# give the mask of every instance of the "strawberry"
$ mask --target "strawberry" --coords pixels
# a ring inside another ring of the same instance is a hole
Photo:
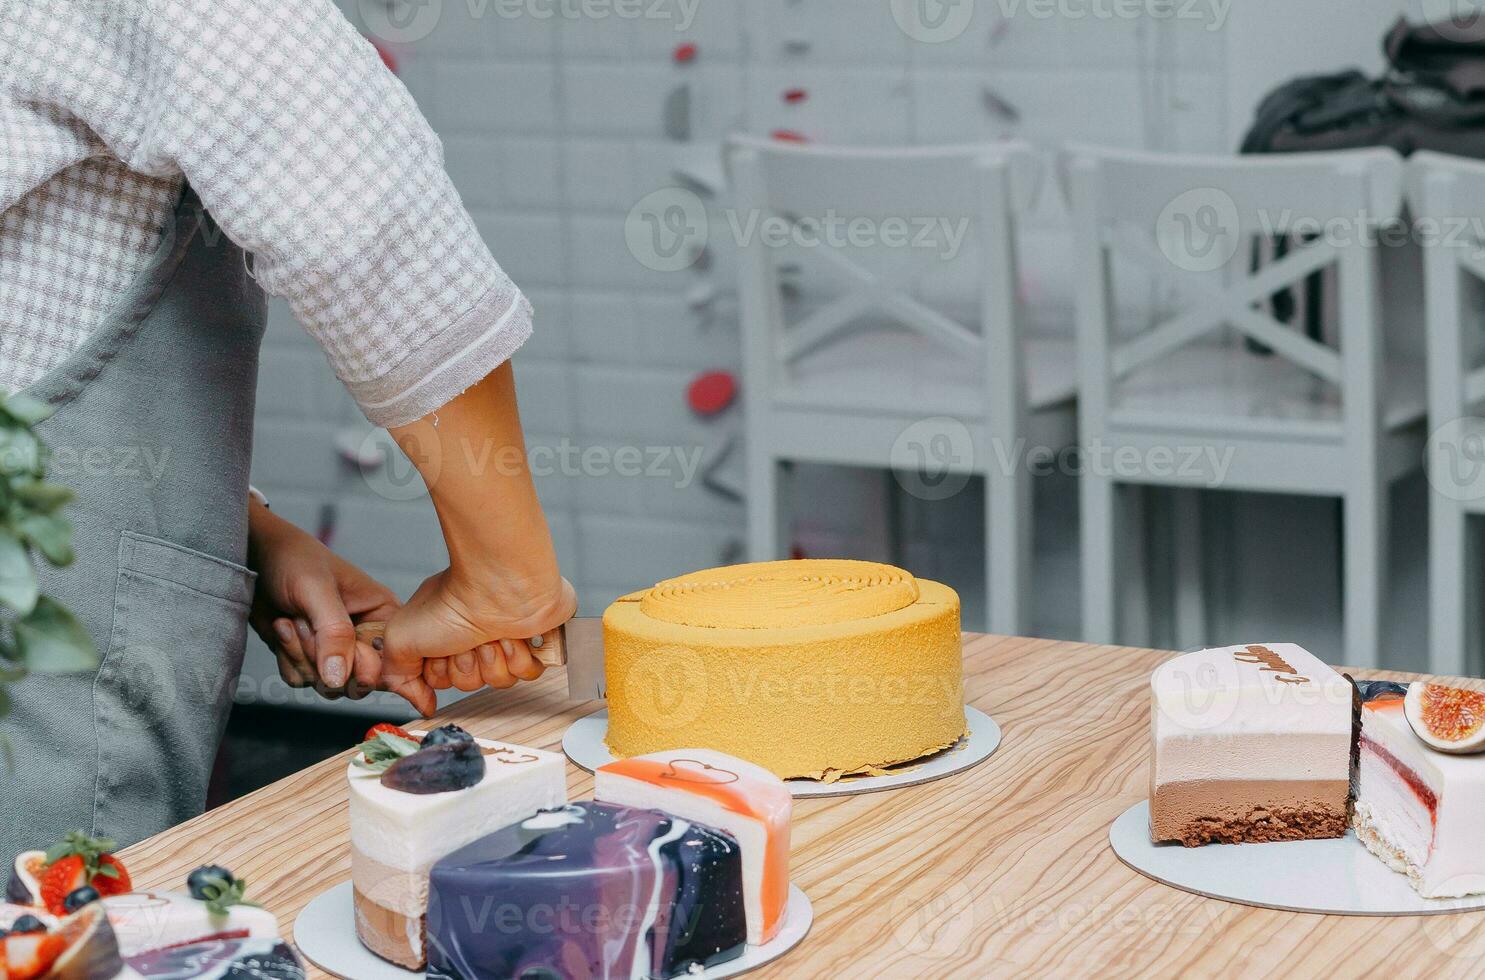
[[[42,904],[52,915],[68,915],[65,903],[67,895],[88,884],[104,897],[132,892],[130,876],[122,863],[109,852],[115,846],[113,841],[92,838],[79,831],[69,832],[63,842],[47,852],[45,867],[39,879]]]
[[[67,947],[66,940],[59,935],[44,933],[7,936],[2,942],[4,949],[0,961],[9,980],[35,980],[45,975]]]
[[[378,734],[385,732],[414,742],[418,741],[401,727],[388,723],[379,723],[372,726],[366,733],[362,741],[369,741],[376,738]]]

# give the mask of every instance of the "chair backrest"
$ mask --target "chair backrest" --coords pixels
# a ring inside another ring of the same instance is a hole
[[[1236,330],[1340,390],[1348,437],[1377,433],[1382,349],[1375,247],[1379,229],[1396,221],[1401,208],[1402,159],[1388,149],[1250,157],[1182,156],[1071,146],[1063,151],[1059,168],[1073,213],[1076,255],[1080,422],[1085,436],[1102,434],[1119,380],[1223,329]],[[1277,292],[1332,264],[1337,267],[1341,350],[1311,339],[1266,315],[1259,307]],[[1113,300],[1114,258],[1138,265],[1178,291],[1182,300],[1176,312],[1131,336],[1119,334]],[[1295,244],[1286,256],[1250,274],[1247,265],[1255,239],[1288,235]]]
[[[749,411],[762,410],[799,357],[820,351],[851,332],[864,317],[879,315],[934,342],[958,358],[974,358],[985,364],[987,409],[1012,426],[1023,407],[1024,373],[1018,335],[1013,220],[1033,204],[1038,184],[1039,163],[1029,147],[1019,142],[927,148],[862,148],[808,146],[734,136],[725,149],[736,209],[731,216],[740,252],[740,301]],[[976,264],[973,280],[979,323],[972,329],[914,295],[873,264],[871,243],[885,247],[890,236],[898,245],[877,250],[913,253],[920,267],[942,266],[939,234],[974,237]],[[817,229],[821,220],[831,221],[851,246],[835,247],[840,241],[824,241],[808,249],[808,260],[824,267],[846,292],[788,324],[781,296],[780,266],[803,259],[802,251],[757,232],[764,221]],[[930,249],[913,244],[940,220]]]
[[[1481,347],[1482,331],[1466,329],[1465,315],[1473,313],[1478,320],[1485,269],[1485,163],[1431,152],[1420,152],[1409,158],[1407,174],[1408,197],[1417,235],[1423,246],[1425,277],[1425,314],[1427,329],[1429,412],[1432,427],[1437,428],[1464,417],[1485,399],[1485,368],[1476,367]]]

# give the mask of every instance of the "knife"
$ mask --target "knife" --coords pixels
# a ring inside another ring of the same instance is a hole
[[[548,667],[567,666],[568,700],[578,701],[601,700],[606,698],[604,655],[601,617],[577,617],[554,629],[527,641],[535,659]],[[386,622],[365,622],[356,626],[356,639],[378,648],[385,632]]]

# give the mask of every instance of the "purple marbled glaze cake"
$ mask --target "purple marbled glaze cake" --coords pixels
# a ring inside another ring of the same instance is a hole
[[[740,848],[730,834],[658,812],[587,801],[544,812],[487,836],[443,858],[432,869],[427,920],[429,980],[546,980],[550,978],[671,978],[739,957],[745,949],[746,931]]]

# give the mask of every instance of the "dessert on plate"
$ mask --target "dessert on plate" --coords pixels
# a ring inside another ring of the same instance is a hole
[[[737,841],[741,852],[748,943],[758,946],[773,939],[782,927],[789,894],[789,861],[792,794],[783,781],[762,767],[706,749],[683,749],[618,760],[595,771],[595,797],[599,802],[654,809],[725,831]]]
[[[609,706],[608,748],[620,758],[683,748],[707,748],[746,759],[784,778],[836,779],[846,775],[872,773],[949,748],[965,734],[958,596],[952,589],[880,563],[839,560],[794,560],[735,565],[686,575],[620,598],[603,615],[605,666]]]
[[[592,802],[578,802],[538,813],[469,844],[438,861],[431,871],[427,918],[429,979],[472,980],[533,976],[668,978],[687,975],[742,956],[747,940],[740,847],[728,833],[661,812]]]
[[[1478,692],[1417,681],[1405,691],[1398,685],[1364,686],[1360,715],[1359,758],[1354,824],[1357,836],[1370,852],[1394,870],[1406,875],[1420,895],[1430,898],[1451,898],[1485,892],[1485,849],[1482,845],[1480,815],[1485,812],[1485,759],[1459,751],[1479,750],[1485,727],[1485,696]]]
[[[423,970],[427,960],[425,923],[430,869],[445,855],[539,811],[566,803],[565,761],[561,755],[475,737],[451,724],[426,733],[405,731],[392,725],[375,725],[347,767],[353,890],[357,936],[370,951],[406,969]]]
[[[1342,837],[1348,827],[1353,729],[1353,689],[1350,681],[1294,643],[1261,643],[1215,648],[1179,656],[1161,665],[1151,678],[1153,758],[1150,795],[1151,837],[1154,842],[1177,841],[1187,846]]]

